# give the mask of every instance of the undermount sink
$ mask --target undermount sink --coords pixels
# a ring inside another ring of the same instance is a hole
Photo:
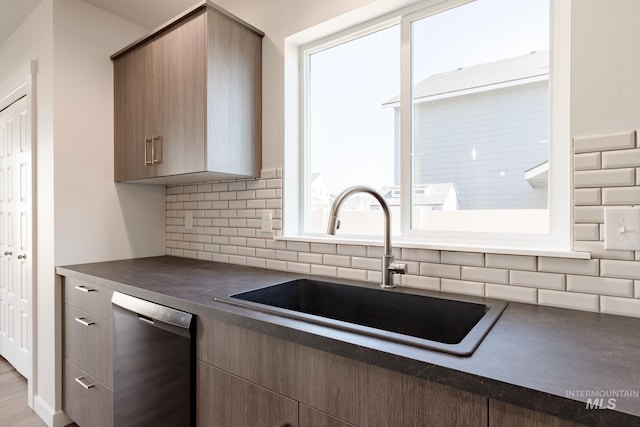
[[[232,295],[227,299],[217,299],[224,302],[278,315],[401,343],[463,356],[471,355],[507,306],[506,302],[497,300],[477,299],[462,296],[453,298],[412,294],[397,290],[385,290],[334,283],[310,279],[300,279]]]

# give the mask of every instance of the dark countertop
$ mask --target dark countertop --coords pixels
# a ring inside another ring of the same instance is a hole
[[[259,312],[214,301],[213,299],[306,276],[283,272],[164,256],[157,257],[58,267],[57,274],[92,282],[135,296],[203,316],[215,318],[302,344],[499,400],[592,426],[640,426],[640,319],[539,306],[512,302],[471,357],[460,357],[395,343]],[[587,409],[586,401],[603,396],[605,407],[610,398],[614,398],[614,409]],[[404,288],[399,291],[421,294],[421,290]],[[329,279],[348,285],[348,281]]]

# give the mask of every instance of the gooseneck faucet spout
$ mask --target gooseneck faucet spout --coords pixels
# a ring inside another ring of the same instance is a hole
[[[392,278],[392,274],[404,274],[406,269],[406,265],[401,263],[393,263],[394,258],[392,253],[391,238],[391,220],[389,207],[383,196],[378,192],[370,187],[362,186],[354,186],[346,189],[337,196],[331,208],[328,226],[327,233],[334,236],[340,225],[338,214],[339,208],[346,198],[355,193],[363,192],[372,195],[380,204],[383,210],[385,218],[384,230],[383,254],[382,259],[382,277],[381,288],[391,288],[395,287]]]

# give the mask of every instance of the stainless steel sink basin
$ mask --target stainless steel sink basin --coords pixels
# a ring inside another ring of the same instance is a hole
[[[444,298],[439,296],[417,295],[397,290],[385,290],[306,279],[301,279],[233,295],[226,299],[218,300],[274,314],[406,344],[463,356],[472,354],[506,307],[506,302],[495,300],[476,299],[469,297]]]

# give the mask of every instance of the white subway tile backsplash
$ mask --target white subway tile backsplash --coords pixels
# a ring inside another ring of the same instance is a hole
[[[286,243],[287,250],[291,251],[304,252],[309,252],[311,251],[311,247],[310,243],[306,242],[288,241]]]
[[[487,283],[485,285],[485,293],[486,297],[535,304],[537,303],[537,288],[531,288],[497,284]]]
[[[287,262],[287,271],[294,273],[303,274],[311,274],[311,267],[309,264],[294,262]]]
[[[311,243],[311,252],[325,254],[337,254],[337,245],[335,244],[317,243]]]
[[[635,169],[631,168],[626,168],[624,169],[594,170],[590,171],[576,171],[574,174],[574,184],[575,188],[597,187],[629,186],[633,186],[635,183]]]
[[[523,270],[530,270],[535,271],[537,267],[536,256],[507,255],[503,254],[485,254],[485,266],[492,268],[501,268]]]
[[[599,224],[574,224],[574,239],[578,241],[596,241],[600,239]]]
[[[576,154],[574,157],[574,170],[585,170],[600,169],[601,165],[601,153],[597,152],[592,153]]]
[[[565,274],[548,273],[525,271],[515,271],[510,271],[510,285],[550,289],[557,290],[565,290]]]
[[[484,283],[475,282],[458,280],[446,279],[444,277],[441,281],[441,291],[444,292],[457,293],[480,296],[484,296],[485,292],[485,287]]]
[[[344,268],[338,267],[337,272],[338,278],[350,280],[363,281],[367,280],[367,270],[360,270],[349,268]]]
[[[593,311],[597,312],[599,309],[599,296],[595,295],[583,294],[542,289],[538,289],[538,303],[542,305],[581,310],[588,311]]]
[[[634,251],[616,250],[604,250],[604,242],[600,241],[576,241],[574,244],[574,250],[582,252],[590,252],[593,258],[605,258],[609,259],[632,260],[634,259]]]
[[[435,250],[430,250],[410,248],[402,248],[401,253],[402,253],[401,258],[406,261],[431,262],[440,262],[440,252]]]
[[[601,311],[604,313],[636,317],[640,317],[640,300],[631,299],[606,296],[600,296]]]
[[[463,252],[441,251],[441,264],[453,264],[473,266],[484,266],[484,253],[467,252]]]
[[[351,258],[347,256],[338,255],[324,254],[323,257],[323,264],[335,266],[340,267],[351,267]]]
[[[338,244],[337,247],[337,252],[339,255],[343,255],[361,257],[367,257],[367,250],[365,246],[350,245]]]
[[[578,189],[574,190],[574,204],[577,206],[581,206],[598,205],[602,204],[602,199],[601,195],[602,191],[600,188],[587,188],[583,189]]]
[[[262,258],[248,257],[247,258],[247,266],[259,268],[266,268],[266,260]]]
[[[625,150],[602,152],[602,168],[606,169],[611,168],[640,167],[640,149],[628,149]]]
[[[455,265],[451,265],[432,263],[420,263],[420,275],[425,276],[439,277],[443,278],[460,279],[461,277],[461,266]]]
[[[427,277],[415,275],[406,274],[401,276],[402,286],[404,287],[408,287],[424,289],[438,291],[440,290],[440,278]]]
[[[311,274],[321,276],[337,278],[337,267],[328,266],[311,264]]]
[[[467,280],[479,282],[490,282],[507,284],[509,280],[509,271],[504,269],[462,266],[461,273],[461,277],[463,280]]]
[[[564,273],[575,274],[592,275],[596,276],[599,275],[599,260],[591,260],[569,259],[561,258],[539,257],[538,266],[539,271],[546,272]]]
[[[636,147],[636,131],[632,131],[628,132],[624,132],[607,134],[590,136],[574,137],[574,149],[575,153],[605,151],[621,149],[632,149]]]
[[[606,188],[602,189],[603,195],[603,205],[629,205],[640,204],[640,187],[617,187],[615,188]]]
[[[382,263],[380,259],[369,258],[357,257],[353,257],[351,266],[356,269],[373,270],[380,270]]]
[[[573,292],[578,292],[615,296],[626,297],[633,298],[633,281],[629,279],[616,279],[601,277],[594,277],[571,275],[567,275],[567,290]]]
[[[602,267],[601,275],[605,277],[622,278],[626,278],[638,280],[640,279],[640,263],[635,261],[611,260],[601,260],[601,269]]]
[[[323,255],[322,254],[303,252],[299,252],[298,255],[298,261],[303,263],[314,264],[322,264],[323,259]]]
[[[587,260],[569,258],[449,251],[394,247],[395,260],[407,263],[407,275],[394,275],[394,282],[402,286],[491,297],[516,301],[640,317],[637,308],[640,303],[640,251],[618,251],[604,250],[603,236],[604,206],[640,204],[640,189],[636,169],[640,172],[640,150],[634,146],[622,149],[632,134],[576,139],[574,206],[574,250],[591,253],[593,259]],[[368,245],[321,243],[273,239],[282,234],[282,174],[280,169],[263,170],[261,180],[236,180],[180,186],[168,186],[166,190],[166,254],[327,277],[380,283],[382,247],[377,244]],[[266,209],[273,213],[274,233],[261,233],[261,212]],[[187,210],[193,211],[194,228],[187,231],[183,225]]]
[[[604,223],[604,206],[575,206],[574,209],[574,219],[575,223]]]

